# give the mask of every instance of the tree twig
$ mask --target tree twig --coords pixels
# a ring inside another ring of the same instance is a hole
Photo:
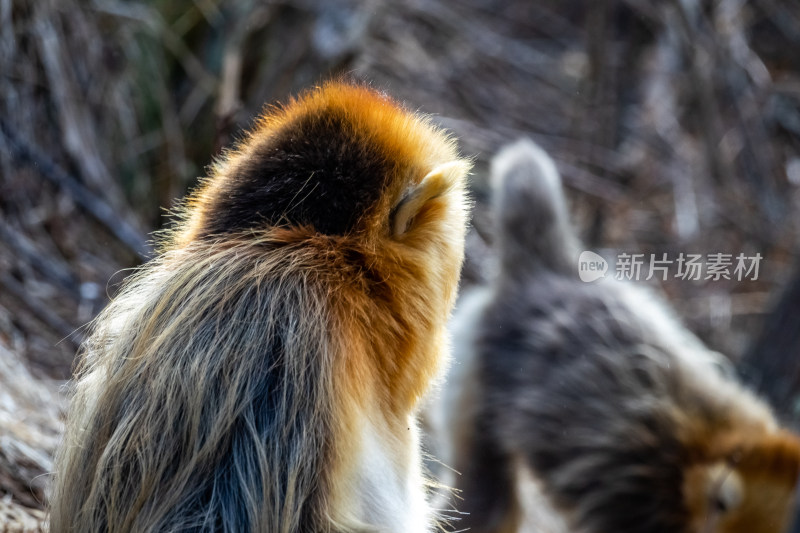
[[[80,293],[79,282],[67,267],[55,261],[52,256],[45,256],[39,251],[34,243],[0,218],[0,241],[4,241],[15,251],[18,256],[22,256],[31,266],[51,281],[62,288],[75,297],[76,301],[80,301]]]
[[[19,281],[18,281],[10,275],[5,273],[0,273],[0,287],[5,292],[17,300],[23,305],[39,320],[45,325],[50,328],[65,340],[73,345],[74,350],[78,348],[82,342],[83,336],[80,330],[74,327],[36,299],[31,297]]]
[[[71,198],[91,216],[105,227],[124,245],[142,260],[147,260],[151,253],[151,249],[147,242],[146,237],[128,223],[118,217],[114,209],[84,186],[76,179],[65,172],[41,151],[19,136],[7,122],[0,117],[0,132],[4,136],[12,154],[19,162],[28,164],[37,170],[45,178],[67,193]]]

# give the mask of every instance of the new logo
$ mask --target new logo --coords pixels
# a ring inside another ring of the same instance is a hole
[[[594,252],[588,250],[581,252],[578,261],[578,273],[582,282],[592,282],[605,276],[608,269],[608,262],[602,257]]]

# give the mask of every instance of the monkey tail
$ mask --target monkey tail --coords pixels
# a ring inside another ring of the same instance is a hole
[[[526,138],[504,148],[494,158],[491,165],[494,210],[497,228],[496,242],[499,252],[501,276],[518,277],[545,269],[557,273],[574,272],[577,264],[578,240],[569,222],[567,208],[560,177],[553,161],[539,146]]]

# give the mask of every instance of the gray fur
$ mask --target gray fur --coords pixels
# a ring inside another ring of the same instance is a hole
[[[491,162],[494,208],[497,224],[496,240],[502,276],[515,278],[538,273],[541,268],[557,272],[566,272],[572,268],[577,257],[577,242],[570,225],[564,195],[554,161],[539,147],[530,140],[521,140],[503,149]]]
[[[322,377],[331,367],[323,296],[313,294],[313,272],[295,268],[291,271],[280,261],[265,262],[258,243],[235,246],[210,246],[168,253],[144,267],[96,321],[80,370],[65,442],[57,461],[59,468],[51,519],[52,531],[219,532],[268,531],[273,532],[328,531],[326,517],[308,515],[309,499],[324,492],[323,464],[331,415],[320,407],[332,405],[330,385]],[[315,352],[318,364],[312,367],[298,353]]]
[[[653,292],[609,279],[590,284],[578,280],[576,251],[578,240],[568,225],[566,206],[557,174],[544,153],[527,141],[504,150],[494,163],[499,251],[504,266],[495,280],[457,308],[451,330],[468,336],[456,342],[454,370],[447,394],[448,462],[461,476],[455,476],[456,504],[462,513],[453,528],[478,533],[513,531],[525,502],[518,501],[515,486],[520,464],[527,465],[541,482],[545,494],[566,516],[571,530],[586,533],[687,533],[688,513],[681,495],[682,471],[690,452],[677,435],[686,418],[706,423],[760,428],[773,423],[770,412],[736,384],[722,377],[719,358],[676,321]],[[733,411],[735,419],[719,422]]]

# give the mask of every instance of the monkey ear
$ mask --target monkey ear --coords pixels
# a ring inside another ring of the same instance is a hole
[[[712,513],[716,515],[724,514],[734,510],[742,503],[744,492],[744,483],[739,473],[730,465],[721,463],[717,463],[709,469],[709,483],[708,490],[709,506]]]
[[[407,232],[414,218],[427,202],[444,194],[461,180],[468,171],[468,164],[463,161],[455,160],[437,166],[431,171],[416,185],[405,194],[392,211],[390,222],[393,236],[397,237]]]

